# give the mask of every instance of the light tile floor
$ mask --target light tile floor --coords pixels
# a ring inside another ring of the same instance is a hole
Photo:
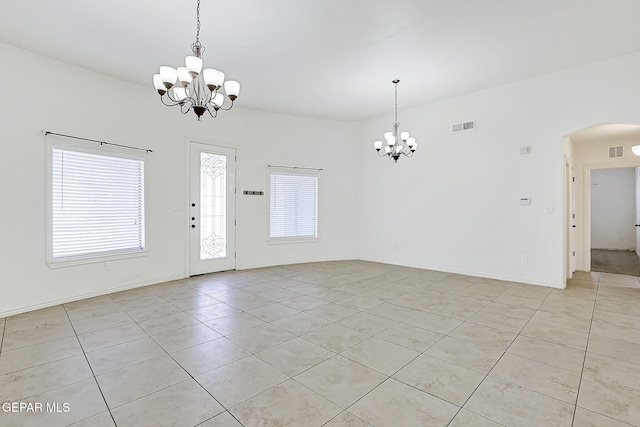
[[[636,277],[597,273],[577,273],[565,290],[358,261],[305,264],[207,275],[102,296],[0,319],[0,403],[12,402],[43,403],[43,412],[10,413],[0,409],[0,426],[121,426],[294,427],[571,426],[579,427],[640,426],[640,283]]]

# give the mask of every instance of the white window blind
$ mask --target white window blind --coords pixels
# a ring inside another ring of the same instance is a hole
[[[59,261],[143,251],[145,245],[144,218],[144,160],[140,158],[127,157],[105,154],[97,154],[80,150],[52,147],[51,184],[50,192],[51,201],[52,261]]]
[[[317,200],[318,178],[317,174],[289,174],[281,172],[270,172],[270,239],[317,238]]]

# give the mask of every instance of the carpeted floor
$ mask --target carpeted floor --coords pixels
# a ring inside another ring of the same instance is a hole
[[[639,259],[635,252],[623,250],[613,250],[591,249],[591,271],[598,272],[621,274],[636,276],[640,276],[640,264]]]

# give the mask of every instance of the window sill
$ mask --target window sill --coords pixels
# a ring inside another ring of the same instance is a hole
[[[48,260],[47,265],[52,269],[88,264],[93,264],[118,260],[142,257],[148,256],[149,251],[147,249],[140,251],[119,253],[110,255],[102,255],[78,258],[74,258],[58,260]]]
[[[320,238],[280,238],[276,239],[268,239],[267,242],[269,244],[274,244],[276,245],[281,244],[285,244],[308,243],[314,243],[319,242]]]

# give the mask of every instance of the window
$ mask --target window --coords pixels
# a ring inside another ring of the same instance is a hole
[[[318,173],[307,173],[287,172],[272,170],[270,174],[270,232],[269,236],[271,241],[297,239],[301,240],[312,239],[317,239],[317,209]]]
[[[145,250],[144,203],[144,158],[104,150],[96,151],[80,147],[52,145],[48,188],[49,232],[49,262],[69,261],[139,252]]]

